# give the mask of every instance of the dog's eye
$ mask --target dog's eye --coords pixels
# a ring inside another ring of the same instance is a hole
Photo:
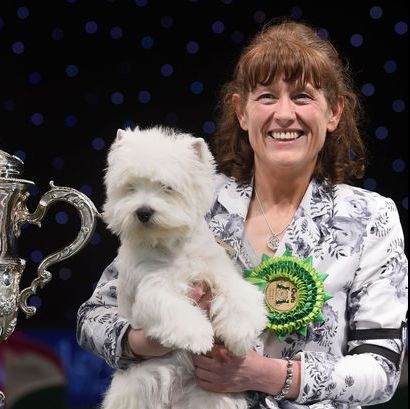
[[[173,191],[174,189],[170,186],[163,184],[161,184],[161,189],[166,192],[169,193]]]
[[[128,184],[127,187],[127,191],[130,192],[134,192],[135,190],[135,186],[132,184]]]

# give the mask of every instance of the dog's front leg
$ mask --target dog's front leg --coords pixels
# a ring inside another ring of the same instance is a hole
[[[143,328],[147,336],[157,339],[164,346],[189,350],[195,353],[204,353],[212,349],[214,337],[214,332],[211,324],[205,312],[191,302],[187,297],[176,290],[175,284],[159,276],[170,276],[169,271],[164,273],[147,278],[140,283],[132,308],[132,314],[133,326],[139,328]]]

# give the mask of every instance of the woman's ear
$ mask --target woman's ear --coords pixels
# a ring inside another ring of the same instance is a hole
[[[339,97],[338,101],[335,106],[331,108],[331,116],[330,116],[327,128],[328,133],[329,132],[333,132],[337,127],[340,121],[340,119],[344,109],[344,99],[341,97]]]
[[[238,121],[241,127],[244,131],[248,130],[247,118],[246,114],[243,109],[243,104],[241,100],[241,98],[239,94],[236,93],[232,95],[232,104],[234,108]]]

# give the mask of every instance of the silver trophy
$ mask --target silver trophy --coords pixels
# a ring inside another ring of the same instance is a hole
[[[0,342],[6,339],[15,329],[19,308],[25,313],[26,317],[30,317],[35,314],[36,308],[27,304],[29,297],[36,293],[38,287],[42,288],[51,278],[51,274],[45,269],[53,264],[69,258],[83,248],[88,242],[93,234],[99,213],[90,199],[82,193],[72,188],[56,186],[50,181],[50,190],[43,194],[35,211],[31,214],[26,207],[26,202],[29,196],[28,188],[34,186],[34,182],[20,178],[23,170],[23,162],[17,157],[0,150]],[[81,229],[73,242],[62,249],[51,254],[45,258],[38,267],[37,274],[30,286],[20,291],[20,280],[25,267],[25,260],[18,256],[17,240],[21,233],[21,226],[26,223],[35,224],[41,227],[41,222],[51,204],[57,201],[64,201],[74,206],[81,216]],[[5,397],[0,391],[0,408]]]

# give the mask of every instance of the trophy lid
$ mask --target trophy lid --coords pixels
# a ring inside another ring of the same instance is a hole
[[[22,160],[16,156],[8,154],[7,152],[0,150],[0,178],[15,178],[19,176],[23,173],[23,168],[24,164]]]

